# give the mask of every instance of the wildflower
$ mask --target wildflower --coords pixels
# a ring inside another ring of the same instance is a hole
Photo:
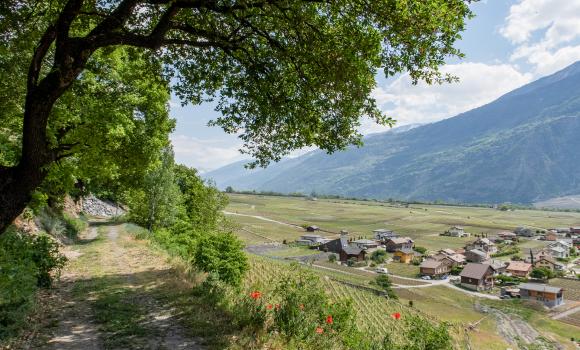
[[[299,306],[300,310],[304,310],[304,304],[300,304]]]
[[[276,304],[275,307],[276,310],[280,310],[281,306],[280,308],[280,304]]]
[[[401,314],[399,312],[395,312],[397,313],[394,313],[391,315],[394,319],[399,320],[401,318]]]
[[[254,292],[250,293],[250,297],[255,300],[259,299],[261,297],[262,293],[259,291],[252,291]]]
[[[324,329],[320,327],[317,327],[315,331],[317,334],[322,334],[324,331]]]
[[[273,308],[272,304],[269,304],[265,307],[269,310],[271,310]]]
[[[330,315],[328,315],[326,319],[326,323],[329,324],[333,324],[333,317]]]

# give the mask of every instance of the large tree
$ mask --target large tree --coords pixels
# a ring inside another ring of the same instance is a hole
[[[195,103],[215,99],[222,116],[211,123],[230,133],[238,133],[244,142],[243,151],[257,159],[254,164],[265,165],[293,149],[314,145],[331,152],[360,142],[361,136],[356,130],[361,117],[369,117],[379,123],[391,124],[392,120],[381,113],[371,95],[378,70],[383,69],[387,77],[407,70],[414,81],[438,82],[453,79],[439,73],[438,68],[447,56],[461,56],[453,46],[470,15],[468,0],[133,0],[3,0],[0,5],[0,51],[4,55],[19,55],[27,65],[27,70],[10,72],[25,79],[21,92],[25,98],[11,110],[21,108],[21,147],[15,163],[0,166],[0,232],[27,206],[31,194],[44,180],[52,163],[74,154],[80,145],[66,143],[66,136],[83,124],[84,115],[67,114],[69,119],[64,124],[55,111],[58,107],[66,109],[69,94],[84,77],[84,71],[95,62],[98,55],[120,46],[132,47],[152,61],[163,64],[165,80],[172,79],[175,93],[185,102]],[[3,99],[18,101],[18,91],[4,91]],[[151,74],[147,69],[138,74]]]

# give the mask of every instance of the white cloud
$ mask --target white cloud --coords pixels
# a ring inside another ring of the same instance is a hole
[[[574,0],[521,0],[516,4],[511,6],[509,14],[504,25],[500,30],[501,34],[517,46],[511,57],[511,61],[522,59],[533,65],[537,76],[550,74],[580,59],[580,1]]]
[[[175,154],[176,162],[197,168],[201,172],[209,171],[239,160],[246,158],[238,150],[241,145],[224,146],[223,140],[202,140],[197,138],[184,135],[171,135],[171,140]]]
[[[420,123],[428,123],[447,118],[488,103],[508,92],[529,82],[532,78],[531,74],[520,73],[514,66],[506,64],[495,64],[473,63],[465,63],[447,65],[441,68],[443,73],[451,73],[461,80],[457,83],[438,85],[429,85],[422,83],[413,86],[408,75],[402,75],[387,86],[376,88],[373,94],[383,112],[397,120],[397,126]],[[370,121],[364,121],[360,130],[365,134],[388,130],[388,128],[379,126]]]

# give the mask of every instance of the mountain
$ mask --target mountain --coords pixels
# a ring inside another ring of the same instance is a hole
[[[580,61],[569,67],[510,92],[488,104],[439,122],[399,131],[371,135],[365,138],[363,148],[351,147],[344,151],[329,155],[321,151],[314,151],[300,157],[284,160],[267,168],[250,171],[243,169],[244,162],[238,162],[205,174],[206,177],[213,178],[220,187],[231,186],[237,189],[271,190],[281,192],[311,192],[373,198],[388,198],[475,203],[494,203],[503,202],[530,203],[556,197],[580,194]]]

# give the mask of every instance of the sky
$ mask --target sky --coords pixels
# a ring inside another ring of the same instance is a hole
[[[412,85],[407,75],[403,74],[386,79],[381,73],[377,77],[377,87],[372,93],[383,112],[397,120],[396,126],[430,123],[454,116],[460,113],[485,104],[516,88],[541,77],[555,72],[580,59],[580,0],[483,0],[471,5],[476,17],[468,21],[466,31],[462,33],[462,39],[455,45],[466,55],[462,60],[454,59],[447,62],[441,71],[451,73],[461,80],[457,83],[430,86],[425,84]],[[173,97],[170,103],[170,115],[177,120],[176,128],[171,137],[177,162],[199,169],[203,173],[246,158],[239,150],[243,143],[234,135],[228,135],[217,127],[208,127],[207,122],[220,116],[211,103],[182,106],[177,98]],[[360,131],[365,134],[387,131],[388,127],[379,126],[368,120],[362,120]],[[307,150],[299,150],[292,155],[300,154]]]

